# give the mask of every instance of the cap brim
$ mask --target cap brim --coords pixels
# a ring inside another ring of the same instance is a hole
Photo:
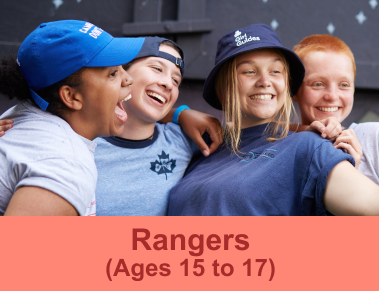
[[[131,61],[139,52],[144,42],[145,38],[114,38],[96,55],[86,65],[86,67],[106,67],[123,65]]]
[[[217,63],[212,70],[206,80],[204,85],[203,92],[203,97],[206,102],[213,107],[219,110],[222,110],[222,105],[219,100],[216,93],[215,86],[216,76],[220,68],[225,62],[234,57],[243,53],[260,49],[280,49],[284,56],[288,62],[290,71],[291,86],[290,86],[292,96],[294,96],[297,92],[302,83],[305,74],[305,70],[302,62],[296,54],[291,50],[284,47],[278,46],[271,46],[264,43],[263,42],[262,46],[255,45],[255,48],[247,47],[231,55]]]

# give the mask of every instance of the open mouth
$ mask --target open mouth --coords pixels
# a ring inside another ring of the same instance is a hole
[[[119,120],[124,123],[127,119],[127,114],[122,105],[122,102],[130,99],[131,98],[131,94],[126,97],[126,98],[119,102],[117,104],[115,108],[115,113]]]
[[[326,112],[335,112],[339,110],[339,107],[316,107],[319,111]]]
[[[150,98],[157,102],[161,104],[164,104],[168,101],[165,98],[158,94],[153,92],[149,92],[148,90],[147,94]]]
[[[258,95],[253,95],[249,96],[250,99],[254,101],[266,101],[270,100],[274,98],[274,95],[270,94],[256,94]]]

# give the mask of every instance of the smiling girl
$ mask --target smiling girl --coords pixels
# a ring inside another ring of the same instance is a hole
[[[93,24],[74,20],[65,20],[42,24],[25,39],[20,48],[17,57],[10,56],[2,59],[0,75],[0,92],[11,98],[16,97],[23,101],[3,114],[0,119],[13,119],[13,129],[0,140],[0,215],[95,215],[94,199],[97,174],[93,156],[96,145],[92,140],[99,136],[116,135],[122,133],[127,116],[122,106],[122,101],[130,95],[132,79],[121,66],[135,57],[145,39],[115,38]]]
[[[350,113],[353,107],[355,87],[356,67],[353,54],[349,47],[340,39],[336,37],[328,35],[312,35],[305,38],[293,48],[304,63],[306,72],[304,80],[296,96],[294,96],[293,101],[298,102],[301,114],[302,125],[310,125],[313,121],[324,119],[327,117],[334,117],[341,123]],[[379,183],[379,123],[376,122],[358,124],[354,123],[349,126],[335,142],[336,147],[344,149],[354,157],[358,170],[364,174],[377,184]]]
[[[225,119],[227,123],[225,144],[206,159],[200,158],[190,166],[184,178],[171,190],[168,215],[325,215],[330,212],[336,215],[378,215],[379,205],[378,186],[359,172],[352,165],[353,157],[335,148],[330,141],[323,139],[314,133],[304,132],[294,134],[289,131],[289,122],[292,105],[291,96],[295,94],[302,83],[304,75],[304,67],[296,54],[283,46],[274,31],[268,26],[261,24],[255,24],[226,34],[218,42],[215,65],[205,83],[203,96],[208,103],[215,108],[223,110]],[[249,40],[239,45],[235,35],[241,35]]]

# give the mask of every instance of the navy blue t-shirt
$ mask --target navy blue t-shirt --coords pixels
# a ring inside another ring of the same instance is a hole
[[[242,130],[240,151],[244,154],[235,155],[223,145],[215,152],[207,158],[201,157],[191,164],[186,173],[185,177],[171,190],[169,204],[168,215],[277,215],[326,215],[326,210],[323,203],[323,197],[329,172],[341,161],[347,160],[354,164],[354,159],[349,155],[335,148],[330,141],[323,139],[317,134],[309,132],[296,133],[290,132],[286,138],[270,143],[265,139],[269,136],[264,132],[268,124],[264,124]]]

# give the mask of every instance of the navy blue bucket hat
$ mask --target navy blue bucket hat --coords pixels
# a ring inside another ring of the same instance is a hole
[[[277,34],[268,26],[264,24],[252,24],[252,25],[229,32],[219,39],[217,47],[217,51],[215,61],[215,65],[206,80],[203,90],[203,98],[213,107],[222,111],[222,106],[217,96],[215,88],[216,75],[223,64],[228,60],[240,54],[254,50],[268,48],[275,48],[281,51],[289,64],[290,72],[290,90],[293,97],[297,92],[302,83],[305,74],[305,70],[302,62],[296,54],[291,50],[283,46]]]
[[[145,40],[139,52],[135,57],[134,60],[137,59],[150,56],[159,57],[166,59],[178,66],[181,72],[182,77],[183,77],[185,69],[185,58],[183,50],[175,43],[172,41],[168,39],[159,37],[145,37]],[[177,58],[174,56],[170,54],[160,51],[159,48],[161,44],[163,41],[167,41],[171,42],[176,46],[177,46],[180,51],[180,54],[181,58]]]

